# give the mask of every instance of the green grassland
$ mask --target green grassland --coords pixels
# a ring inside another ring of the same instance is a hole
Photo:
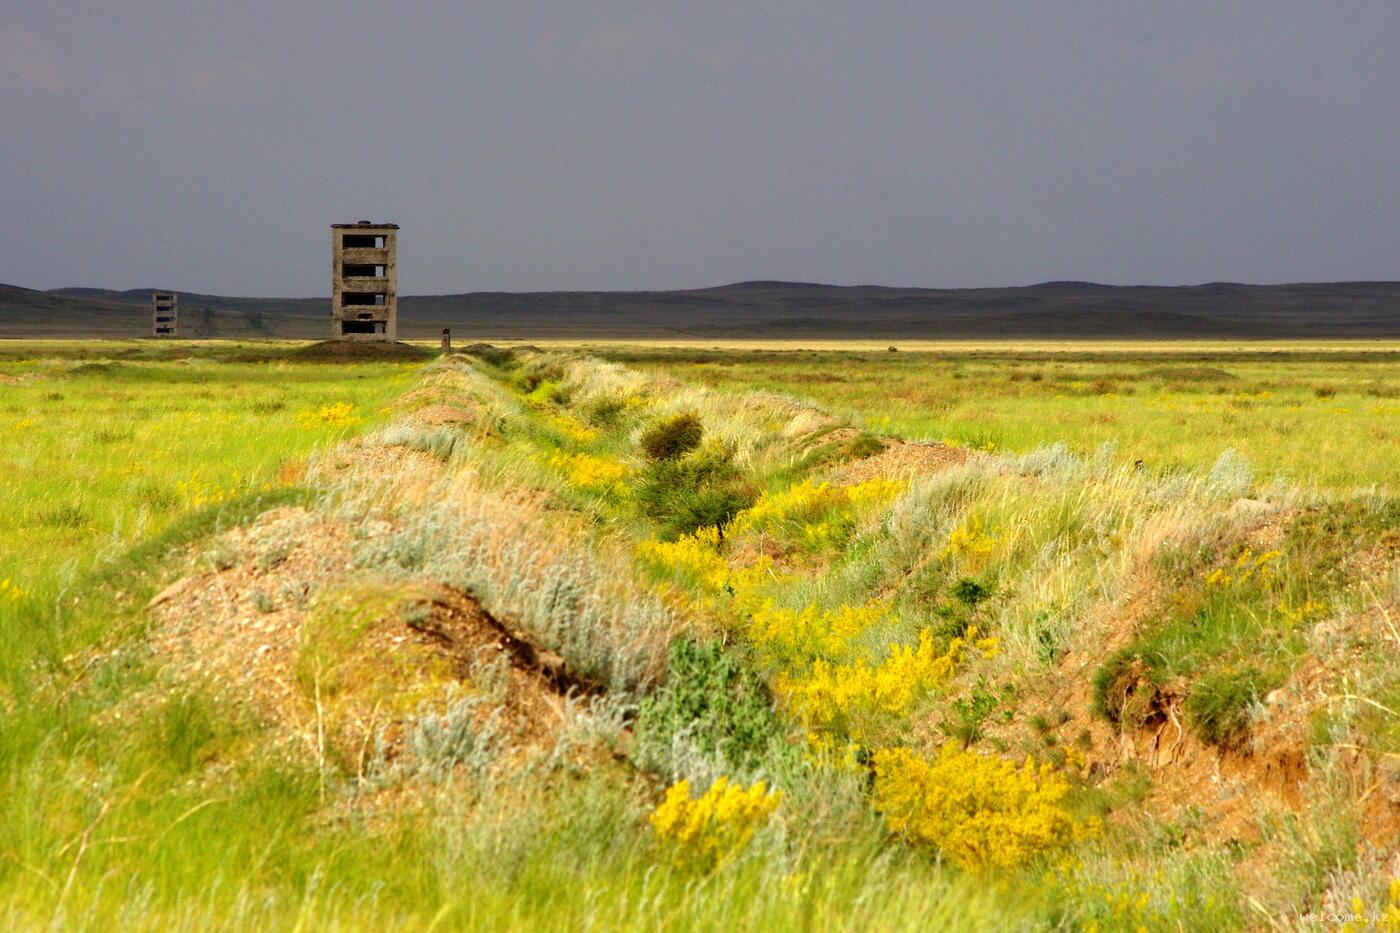
[[[1128,464],[1141,459],[1149,469],[1208,468],[1227,447],[1244,456],[1264,481],[1280,475],[1292,482],[1341,489],[1393,483],[1400,458],[1400,352],[1390,345],[1353,343],[1339,345],[1313,344],[1060,344],[940,345],[896,352],[818,350],[599,348],[606,356],[719,388],[746,391],[757,389],[789,393],[858,420],[872,430],[908,438],[941,440],[988,449],[1026,451],[1059,442],[1085,454],[1105,442],[1116,444],[1118,458]]]
[[[383,405],[403,390],[413,371],[401,363],[359,365],[352,370],[287,361],[269,347],[257,361],[235,362],[242,349],[233,344],[213,352],[133,341],[103,343],[97,353],[60,342],[0,345],[0,467],[8,480],[0,490],[0,536],[25,546],[0,551],[0,576],[25,591],[52,593],[55,586],[70,585],[97,553],[116,553],[160,529],[179,514],[276,483],[278,467],[301,460],[312,449],[382,418]]]
[[[1299,927],[1309,914],[1363,908],[1400,927],[1400,822],[1400,510],[1390,486],[1400,362],[1392,353],[1040,347],[873,351],[600,347],[590,350],[473,347],[442,360],[327,359],[290,344],[32,342],[0,344],[0,436],[5,464],[0,613],[0,922],[9,928],[136,929],[1238,929]],[[948,440],[909,468],[894,437]]]

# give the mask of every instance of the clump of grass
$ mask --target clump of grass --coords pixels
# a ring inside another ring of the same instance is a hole
[[[885,448],[885,442],[877,436],[867,432],[863,432],[850,440],[846,447],[845,454],[852,459],[864,459],[882,452]]]
[[[385,446],[400,446],[424,452],[444,461],[448,461],[466,440],[466,436],[460,431],[445,425],[430,426],[401,421],[385,427],[371,438],[372,442]]]
[[[1208,481],[1221,495],[1231,497],[1241,497],[1248,493],[1253,483],[1253,469],[1247,460],[1230,447],[1222,452],[1210,470]]]
[[[523,394],[532,401],[542,404],[552,401],[564,375],[562,366],[551,360],[543,358],[529,361],[511,375],[509,381]]]
[[[605,397],[597,400],[589,407],[587,418],[588,423],[593,426],[603,428],[610,428],[615,427],[619,424],[626,409],[626,405],[623,400],[615,397]]]
[[[210,699],[201,693],[177,693],[162,701],[138,723],[136,742],[150,760],[179,775],[187,774],[212,761],[218,755],[220,744],[228,740],[234,732],[229,724],[220,721]]]
[[[483,698],[469,696],[454,700],[445,711],[439,713],[425,706],[406,728],[406,743],[416,767],[438,779],[445,777],[458,767],[465,767],[471,774],[482,775],[496,762],[500,737],[500,708],[486,712]]]
[[[139,502],[156,511],[163,512],[169,511],[177,507],[180,502],[180,496],[177,490],[170,486],[151,479],[145,479],[140,482],[134,492],[134,496]]]
[[[653,425],[640,437],[640,447],[651,461],[671,461],[680,459],[698,447],[704,435],[704,427],[698,416],[692,412],[677,415]]]
[[[90,515],[86,508],[80,503],[61,503],[40,510],[36,516],[36,523],[53,528],[74,529],[82,528],[90,522]]]
[[[510,369],[519,364],[514,351],[509,348],[496,347],[486,343],[475,343],[462,348],[459,352],[465,355],[479,359],[491,366],[504,370]]]
[[[1139,728],[1165,719],[1168,700],[1161,688],[1162,672],[1130,649],[1121,649],[1114,654],[1095,672],[1092,683],[1093,709],[1095,713],[1113,723]]]
[[[1212,744],[1226,746],[1237,744],[1249,725],[1249,709],[1261,701],[1263,695],[1281,683],[1282,678],[1276,674],[1266,674],[1251,665],[1240,668],[1213,671],[1193,682],[1183,706],[1187,719],[1204,741]]]

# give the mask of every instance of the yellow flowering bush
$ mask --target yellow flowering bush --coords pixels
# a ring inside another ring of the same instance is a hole
[[[834,609],[824,610],[810,604],[799,610],[777,606],[769,598],[750,610],[748,636],[765,654],[789,660],[815,657],[842,658],[850,654],[853,639],[867,630],[889,620],[889,610],[881,604],[869,604],[862,606],[842,605]]]
[[[722,590],[726,584],[730,571],[728,563],[719,553],[719,531],[713,527],[702,527],[691,534],[682,536],[671,542],[657,541],[644,541],[635,549],[639,560],[657,570],[677,577],[689,584],[710,593]]]
[[[1029,758],[1019,767],[1001,758],[979,755],[949,744],[930,762],[903,748],[885,749],[875,752],[875,801],[889,829],[914,843],[935,846],[945,857],[971,871],[1014,868],[1089,835],[1095,827],[1077,822],[1063,805],[1070,785],[1045,765],[1038,768]]]
[[[1291,624],[1298,624],[1314,622],[1324,617],[1328,611],[1328,605],[1306,597],[1301,603],[1293,604],[1285,600],[1280,601],[1277,609],[1285,620]]]
[[[968,518],[966,522],[954,529],[939,556],[940,560],[949,561],[956,560],[972,566],[980,565],[992,554],[998,543],[997,539],[984,531],[981,520],[974,515]]]
[[[877,477],[860,483],[843,487],[844,496],[851,506],[858,509],[887,504],[906,490],[908,486],[907,481]]]
[[[545,419],[546,423],[552,428],[577,443],[586,444],[598,438],[598,432],[594,429],[588,427],[573,417],[560,414],[550,414]]]
[[[774,582],[780,579],[774,572],[772,558],[762,556],[746,566],[732,567],[720,553],[719,532],[714,526],[706,526],[670,542],[646,541],[637,546],[636,555],[643,563],[683,584],[694,587],[712,604],[721,598],[741,612],[753,612],[764,603],[757,590],[765,582]]]
[[[626,464],[583,453],[571,454],[555,453],[550,460],[551,466],[563,472],[570,484],[583,489],[594,491],[607,491],[620,489],[631,471]]]
[[[800,523],[813,519],[822,512],[840,503],[841,498],[839,490],[824,482],[817,482],[809,479],[776,492],[766,492],[749,508],[736,517],[731,527],[732,532],[737,534],[756,529],[772,528],[784,523]]]
[[[348,401],[324,406],[316,410],[300,412],[297,416],[298,427],[304,430],[310,430],[325,426],[339,428],[350,427],[359,423],[360,419],[355,416],[355,406]]]
[[[864,737],[869,723],[909,713],[916,703],[949,677],[970,645],[988,656],[997,650],[996,639],[975,640],[976,627],[969,629],[966,638],[953,639],[945,651],[938,651],[930,629],[921,630],[917,646],[895,645],[886,659],[875,667],[863,660],[836,665],[823,659],[816,660],[805,675],[788,675],[778,678],[777,690],[791,708],[811,727],[843,731],[856,738]]]
[[[690,782],[682,779],[668,789],[663,800],[648,818],[658,837],[675,846],[677,863],[712,867],[732,857],[746,847],[757,830],[766,824],[783,797],[780,790],[769,791],[762,780],[745,789],[741,784],[731,784],[726,777],[719,777],[703,795],[692,799]]]
[[[752,506],[739,514],[730,527],[731,534],[738,535],[752,531],[765,531],[792,539],[797,546],[809,552],[820,552],[841,544],[851,532],[853,512],[890,501],[907,487],[903,481],[877,478],[850,486],[837,486],[808,479],[777,492],[766,493]]]

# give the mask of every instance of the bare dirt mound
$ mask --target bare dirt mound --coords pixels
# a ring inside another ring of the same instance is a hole
[[[908,443],[895,440],[881,452],[835,471],[830,480],[840,485],[850,485],[876,478],[908,478],[940,471],[965,463],[972,455],[968,449],[932,442]]]
[[[352,340],[328,340],[295,349],[287,354],[287,358],[295,360],[335,362],[390,361],[417,361],[430,358],[436,355],[429,351],[401,342],[360,341]]]

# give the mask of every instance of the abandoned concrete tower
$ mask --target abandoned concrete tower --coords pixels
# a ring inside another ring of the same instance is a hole
[[[152,333],[154,337],[174,337],[178,335],[178,295],[172,292],[154,291],[152,295],[153,318]]]
[[[360,221],[354,224],[332,224],[333,275],[332,290],[333,339],[376,340],[392,341],[396,339],[397,315],[396,282],[396,224],[376,224],[369,221]]]

